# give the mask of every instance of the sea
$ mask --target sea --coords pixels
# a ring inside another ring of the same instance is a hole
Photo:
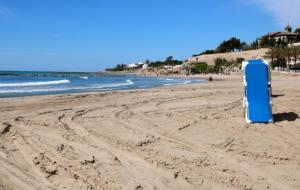
[[[202,83],[207,81],[205,79],[183,78],[161,77],[147,77],[133,74],[119,75],[96,73],[68,72],[32,72],[26,71],[22,72],[18,71],[0,71],[0,98],[13,97],[18,97],[38,95],[63,94],[72,93],[95,92],[135,89],[142,89],[175,85],[182,85],[194,83]]]

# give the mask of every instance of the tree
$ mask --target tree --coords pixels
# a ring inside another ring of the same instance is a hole
[[[276,56],[277,66],[281,68],[285,68],[286,66],[286,61],[284,53],[285,55],[285,53],[283,49],[283,47],[277,47],[276,50]]]
[[[168,56],[170,57],[167,57],[165,61],[162,63],[165,65],[179,65],[183,63],[182,61],[176,60],[173,59],[173,56]]]
[[[271,65],[273,63],[276,56],[276,48],[274,47],[270,47],[266,53],[265,58],[267,58],[271,59]]]
[[[165,63],[167,65],[172,65],[173,63],[173,56],[170,56],[166,58]]]
[[[238,50],[239,51],[243,49],[243,46],[240,40],[241,39],[238,39],[234,37],[226,41],[224,41],[217,47],[216,52],[220,53],[231,52]]]
[[[216,52],[219,53],[224,53],[228,51],[227,45],[226,41],[224,41],[216,48]]]
[[[290,48],[286,46],[287,47],[282,47],[282,50],[283,56],[285,60],[287,70],[291,69],[290,68],[291,59],[292,55],[291,48]]]
[[[299,42],[300,40],[300,28],[296,28],[298,29],[295,29],[295,33],[299,34],[298,35],[296,41]]]
[[[166,58],[166,62],[171,61],[173,60],[173,56],[170,56]]]
[[[126,65],[124,64],[118,64],[116,67],[112,68],[107,68],[106,71],[124,71],[126,69]]]
[[[290,47],[291,55],[291,56],[295,64],[297,63],[297,61],[300,57],[300,47],[298,46],[292,46]]]
[[[160,61],[154,61],[156,62],[151,62],[149,65],[149,67],[162,67],[164,64],[164,62]]]
[[[248,46],[246,42],[243,42],[242,41],[241,46],[243,50],[247,48],[247,46]]]
[[[215,61],[214,72],[219,73],[223,73],[223,67],[228,65],[228,61],[225,59],[221,58],[217,58]]]
[[[259,43],[260,47],[268,48],[269,47],[274,47],[275,45],[276,44],[274,39],[270,39],[266,36],[262,38],[260,44]]]
[[[257,49],[258,47],[258,42],[256,40],[254,41],[249,45],[249,49]]]
[[[238,64],[240,64],[246,59],[242,58],[237,58],[235,62]]]
[[[206,50],[202,52],[198,55],[210,54],[214,54],[215,52],[215,50]]]
[[[119,71],[125,70],[126,66],[125,64],[119,64],[116,66],[116,70]]]
[[[214,54],[215,52],[215,50],[206,50],[198,54],[193,54],[192,57],[194,57],[207,54]]]
[[[271,64],[272,68],[278,67],[282,68],[286,68],[287,64],[291,59],[291,52],[289,48],[284,46],[276,46],[278,47],[273,47],[269,48],[268,52],[267,52],[265,57],[271,59]]]

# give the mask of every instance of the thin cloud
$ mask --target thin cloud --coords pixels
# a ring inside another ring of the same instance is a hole
[[[276,20],[278,25],[282,27],[283,26],[287,25],[287,23],[289,23],[296,27],[300,27],[300,13],[299,15],[300,9],[300,1],[298,0],[251,0],[249,1],[258,5],[256,6],[260,6],[265,10],[269,12],[273,15]]]
[[[12,12],[9,8],[1,6],[0,7],[0,16],[3,15],[11,15],[12,13]]]

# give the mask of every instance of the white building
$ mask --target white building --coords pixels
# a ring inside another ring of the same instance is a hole
[[[144,65],[145,62],[136,62],[138,63],[127,64],[126,67],[129,68],[136,68],[140,66]]]
[[[150,66],[146,63],[144,64],[143,64],[142,68],[143,70],[147,70],[149,67]]]
[[[134,63],[133,64],[129,64],[128,63],[127,68],[133,68],[138,67],[138,65]]]

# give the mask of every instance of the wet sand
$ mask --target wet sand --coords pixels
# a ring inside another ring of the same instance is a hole
[[[154,189],[221,189],[254,190],[261,189],[284,190],[300,190],[300,76],[273,76],[273,111],[275,122],[271,124],[246,124],[242,114],[243,83],[240,76],[226,76],[220,80],[204,84],[196,84],[141,90],[47,96],[0,99],[0,190],[17,189],[125,189],[131,190]]]

